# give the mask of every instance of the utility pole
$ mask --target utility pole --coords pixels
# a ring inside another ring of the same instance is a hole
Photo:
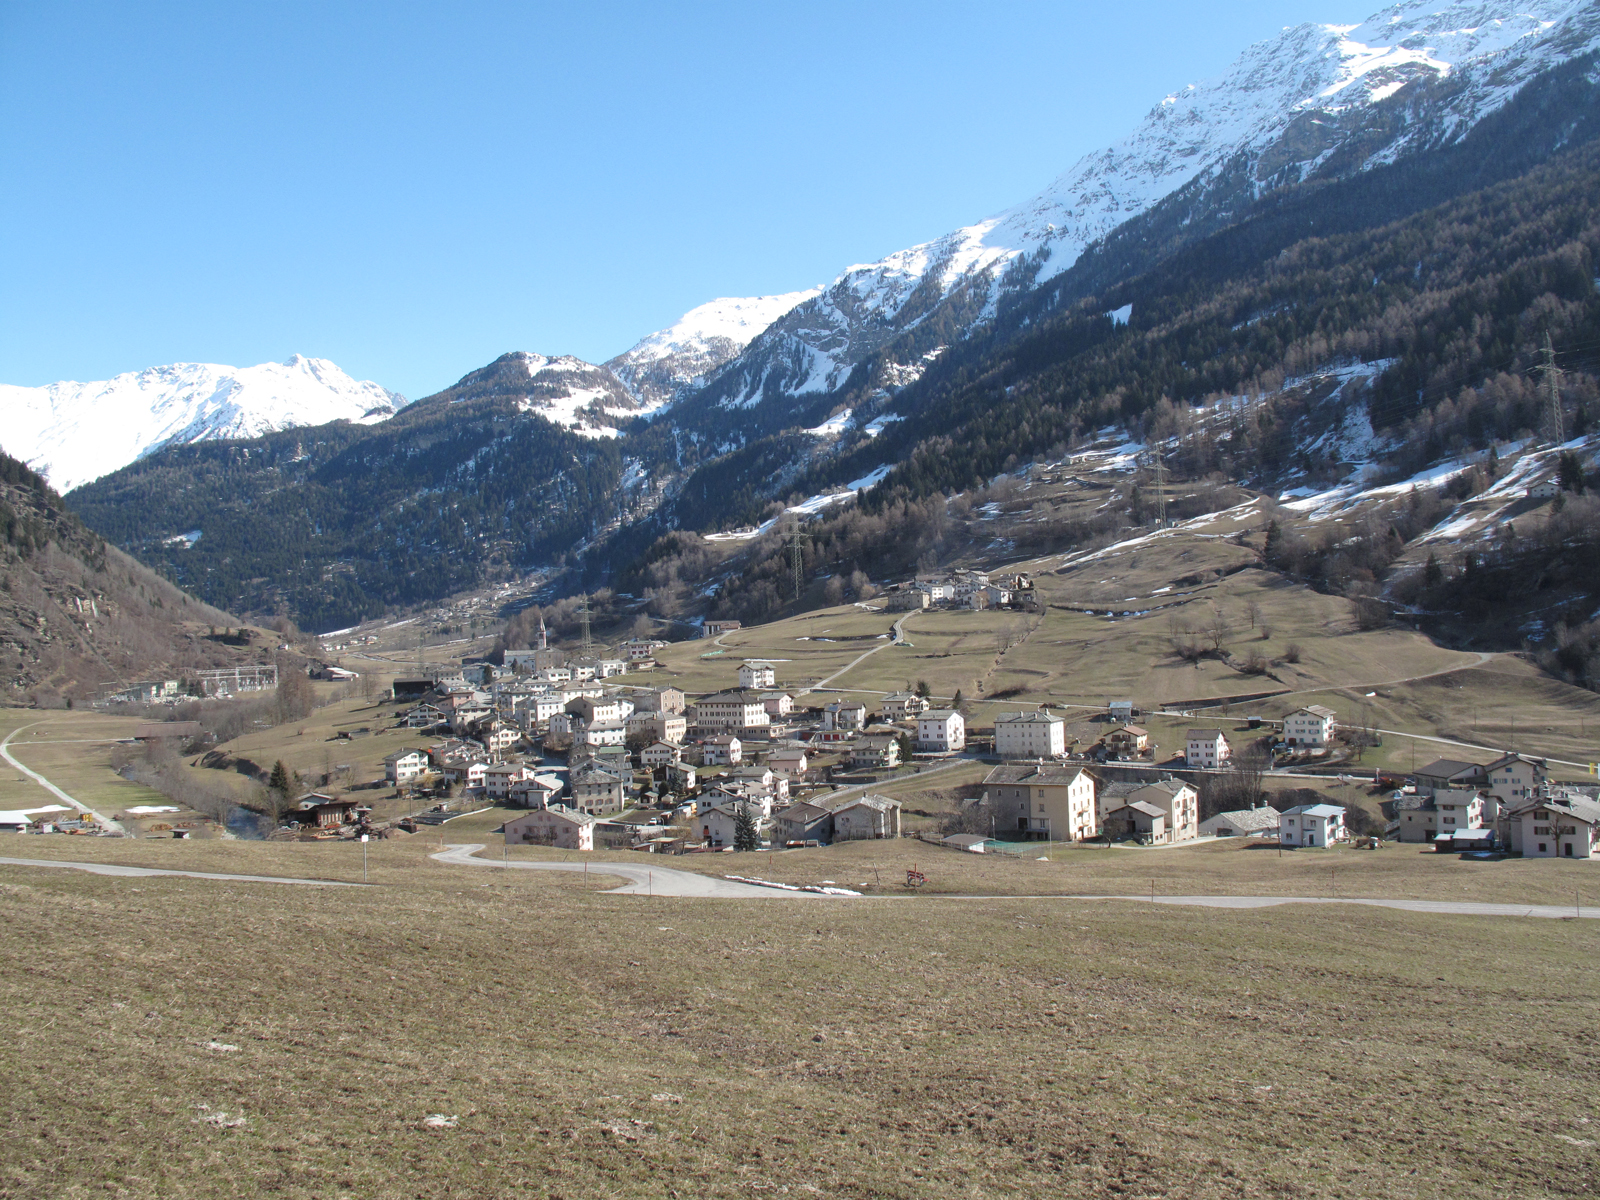
[[[1542,350],[1543,362],[1536,369],[1541,372],[1546,393],[1546,424],[1553,443],[1558,445],[1565,441],[1564,432],[1564,418],[1561,405],[1560,392],[1561,370],[1556,364],[1551,338],[1547,329]]]

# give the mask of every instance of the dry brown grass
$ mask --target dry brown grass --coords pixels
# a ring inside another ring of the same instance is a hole
[[[1578,1196],[1592,1193],[1594,1135],[1594,931],[1588,923],[1433,918],[1375,911],[1184,912],[1114,904],[693,902],[586,894],[570,878],[468,871],[427,863],[420,840],[386,846],[385,887],[336,891],[0,868],[8,1081],[0,1194],[18,1197],[605,1197],[807,1195],[850,1197]],[[319,857],[329,847],[260,847],[261,855]],[[458,1117],[456,1128],[425,1129],[434,1112]],[[217,1111],[246,1119],[233,1129],[205,1122]]]

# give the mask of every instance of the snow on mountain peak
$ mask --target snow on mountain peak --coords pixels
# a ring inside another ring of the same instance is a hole
[[[355,381],[331,361],[295,355],[286,361],[241,368],[215,364],[177,363],[119,375],[110,380],[84,383],[65,381],[39,387],[0,385],[0,406],[7,414],[0,447],[46,476],[57,490],[64,493],[165,447],[213,439],[249,437],[288,428],[323,424],[341,419],[364,424],[386,419],[408,403],[406,398],[369,381]]]
[[[740,298],[719,298],[690,310],[668,327],[650,335],[606,364],[628,387],[648,411],[668,404],[682,391],[731,359],[779,318],[798,305],[820,294],[821,287],[783,294]]]
[[[1085,156],[1043,191],[1014,208],[936,239],[845,270],[819,295],[775,321],[761,361],[740,365],[739,387],[720,402],[730,408],[755,404],[778,383],[789,396],[834,390],[857,363],[932,310],[934,302],[963,285],[987,290],[987,303],[974,306],[985,315],[994,312],[1005,266],[1027,256],[1037,284],[1070,268],[1090,245],[1190,184],[1204,189],[1242,161],[1248,164],[1256,194],[1309,177],[1345,146],[1365,110],[1413,83],[1457,79],[1430,132],[1456,138],[1499,107],[1537,72],[1600,46],[1600,7],[1588,0],[1405,0],[1355,25],[1302,24],[1246,49],[1222,76],[1183,87],[1159,101],[1130,135]],[[1364,166],[1391,161],[1430,130],[1421,122],[1400,129],[1364,158]]]

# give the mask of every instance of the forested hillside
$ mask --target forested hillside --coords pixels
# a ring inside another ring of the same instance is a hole
[[[514,399],[489,393],[463,400],[447,392],[416,404],[379,426],[332,425],[291,431],[241,442],[209,442],[156,455],[73,493],[72,504],[93,527],[209,602],[242,611],[274,611],[280,604],[310,628],[333,628],[384,612],[388,607],[430,600],[515,568],[556,560],[618,513],[622,457],[616,441],[579,437],[518,409]]]

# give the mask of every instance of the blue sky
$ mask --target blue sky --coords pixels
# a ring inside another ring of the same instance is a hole
[[[305,352],[418,398],[511,349],[605,359],[711,297],[793,291],[1022,201],[1087,152],[1126,132],[1169,90],[1219,72],[1247,45],[1303,20],[1357,22],[1368,14],[1350,0],[1238,0],[1225,6],[1145,0],[1116,3],[622,3],[193,3],[0,0],[0,383],[96,379],[176,360],[250,364]]]

